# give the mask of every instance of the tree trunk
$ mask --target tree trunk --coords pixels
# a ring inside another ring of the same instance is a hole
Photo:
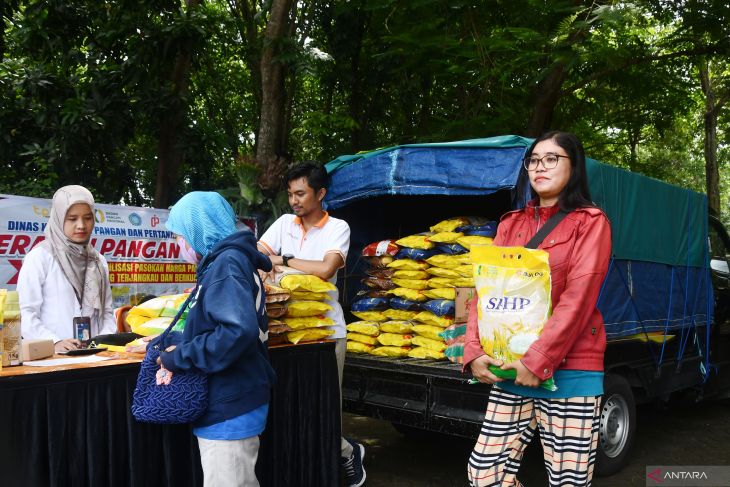
[[[276,164],[279,155],[286,151],[282,145],[285,117],[285,67],[275,57],[279,54],[281,42],[288,29],[289,14],[292,6],[292,0],[272,0],[270,14],[265,31],[263,48],[260,66],[262,95],[260,120],[257,138],[256,158],[261,165]]]
[[[712,85],[711,75],[709,69],[709,62],[704,61],[699,64],[699,74],[702,90],[705,96],[704,131],[704,148],[706,179],[706,189],[710,213],[720,215],[719,171],[717,156],[717,133],[718,111],[720,107],[716,103],[716,95]]]
[[[156,188],[153,205],[157,208],[167,208],[172,202],[178,182],[179,171],[183,161],[183,153],[180,139],[185,123],[186,108],[183,99],[188,90],[189,82],[188,77],[190,68],[193,45],[193,39],[188,39],[181,43],[170,78],[171,90],[170,96],[171,102],[160,118],[160,131],[158,145],[158,160],[156,184]],[[186,0],[188,14],[200,4],[201,0]]]
[[[554,111],[561,96],[562,85],[567,77],[567,73],[565,69],[565,64],[561,62],[553,67],[546,77],[538,84],[535,93],[535,98],[533,111],[527,125],[525,132],[525,136],[530,137],[537,137],[549,130],[550,128]]]

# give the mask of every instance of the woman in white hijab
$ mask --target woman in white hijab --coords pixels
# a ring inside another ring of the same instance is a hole
[[[91,246],[90,241],[94,226],[94,199],[90,192],[82,186],[73,185],[60,188],[54,195],[49,221],[44,230],[45,240],[30,251],[25,258],[19,274],[17,289],[20,301],[22,334],[24,339],[53,339],[56,352],[72,350],[81,346],[81,342],[77,339],[75,321],[90,322],[89,337],[116,332],[116,323],[112,311],[112,298],[106,260]]]

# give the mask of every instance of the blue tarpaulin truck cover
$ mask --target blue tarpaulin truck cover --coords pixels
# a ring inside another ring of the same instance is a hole
[[[686,346],[703,346],[696,343],[689,344],[692,327],[708,327],[712,318],[712,290],[709,273],[707,201],[705,195],[588,159],[587,164],[591,193],[595,203],[605,211],[611,221],[613,237],[613,257],[599,302],[609,339],[649,333],[675,334],[682,344],[682,354]],[[394,228],[378,228],[379,215],[389,214],[405,220],[420,219],[433,224],[442,216],[439,212],[446,201],[481,197],[508,192],[508,206],[501,212],[523,206],[525,201],[516,201],[516,186],[523,157],[532,140],[515,135],[443,143],[402,145],[354,155],[341,156],[325,165],[332,179],[325,201],[329,210],[346,218],[356,236],[350,253],[359,253],[358,245],[383,238],[404,236],[385,234]],[[411,197],[420,198],[416,207],[406,204]],[[430,213],[434,214],[432,220],[422,219]],[[459,207],[451,203],[449,207],[458,211]]]

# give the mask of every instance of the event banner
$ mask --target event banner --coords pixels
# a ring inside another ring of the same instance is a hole
[[[128,304],[130,296],[137,294],[165,295],[178,293],[195,285],[195,265],[185,263],[180,257],[179,248],[172,232],[166,230],[164,224],[168,216],[168,210],[98,204],[95,207],[95,225],[91,241],[92,245],[104,256],[108,263],[115,307]],[[44,231],[50,214],[51,200],[16,196],[0,195],[0,288],[15,289],[24,256],[36,245],[44,240]]]

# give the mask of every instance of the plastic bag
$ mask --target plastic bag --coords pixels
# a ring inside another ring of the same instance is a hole
[[[399,259],[391,262],[387,267],[392,269],[403,270],[426,270],[430,265],[425,262],[408,259]]]
[[[425,261],[432,266],[443,268],[455,268],[463,264],[462,259],[460,255],[439,254],[433,256]]]
[[[435,244],[429,241],[428,238],[432,235],[428,234],[421,234],[419,235],[413,235],[402,238],[396,241],[395,243],[400,246],[426,250],[434,248]]]
[[[407,321],[391,320],[379,324],[379,330],[384,333],[401,334],[410,334],[412,331],[414,326],[411,322]]]
[[[386,333],[381,333],[376,339],[381,345],[388,346],[394,346],[399,347],[406,346],[410,346],[413,335],[406,334]]]
[[[445,328],[453,324],[453,318],[443,316],[443,317],[438,316],[428,311],[422,311],[415,316],[414,320],[425,324],[429,324]]]
[[[461,277],[463,278],[458,278],[453,280],[453,284],[457,287],[463,287],[474,288],[475,286],[475,281],[473,277]]]
[[[303,301],[303,300],[312,301],[324,301],[332,299],[329,294],[322,292],[295,291],[291,293],[291,299]]]
[[[322,315],[333,309],[330,305],[320,301],[289,301],[286,316],[291,317],[306,317]]]
[[[454,217],[449,219],[443,220],[434,225],[430,227],[430,231],[435,233],[442,232],[451,232],[455,230],[460,226],[469,225],[469,219],[465,217]]]
[[[352,333],[347,333],[347,341],[354,341],[371,345],[375,346],[378,342],[376,337],[357,333],[350,332]]]
[[[468,249],[457,243],[453,243],[451,244],[438,244],[437,249],[440,253],[444,254],[457,255],[467,253]]]
[[[462,277],[455,270],[438,267],[431,267],[425,270],[431,274],[438,277],[457,278]]]
[[[351,311],[363,312],[366,311],[380,311],[388,308],[389,298],[366,298],[355,301],[351,305]]]
[[[407,321],[412,319],[419,311],[412,311],[396,309],[388,309],[383,311],[382,310],[382,314],[386,316],[390,320],[405,320]],[[395,299],[401,299],[399,298],[392,298]]]
[[[331,326],[335,324],[333,319],[322,316],[313,316],[311,317],[284,317],[281,321],[294,330],[298,330],[308,328],[314,328]]]
[[[452,288],[456,286],[454,278],[440,277],[433,277],[427,281],[430,288],[435,288],[433,289],[442,288],[446,288],[450,287]]]
[[[162,332],[169,326],[179,309],[187,298],[188,294],[165,295],[154,298],[131,308],[127,314],[126,321],[133,332],[140,335],[149,336],[156,335]],[[184,327],[185,321],[187,317],[187,309],[182,315],[175,329],[181,331]],[[272,303],[266,305],[268,310],[268,306],[283,306],[284,312],[286,311],[286,307],[280,303]]]
[[[394,297],[390,299],[390,304],[391,308],[399,310],[410,311],[420,311],[421,307],[419,302],[410,300],[404,298],[398,297]]]
[[[407,288],[398,287],[389,291],[393,295],[412,301],[422,302],[427,300],[427,298],[421,291]]]
[[[457,239],[464,236],[464,234],[460,232],[444,231],[445,232],[440,232],[428,237],[428,241],[435,243],[456,243]]]
[[[285,301],[289,299],[291,295],[290,291],[282,288],[265,283],[265,302],[268,303],[278,302]]]
[[[411,347],[382,346],[373,348],[369,353],[376,356],[391,357],[407,357]]]
[[[297,291],[297,290],[313,292],[323,292],[336,291],[337,289],[335,285],[316,276],[305,274],[290,274],[282,277],[279,282],[279,286],[290,291]]]
[[[347,352],[358,353],[369,353],[374,347],[370,345],[359,342],[347,340],[346,344],[346,348]]]
[[[455,271],[462,277],[473,277],[473,264],[464,264],[452,269]]]
[[[370,321],[379,322],[386,321],[388,318],[379,311],[364,311],[362,312],[352,312],[353,315],[365,321]]]
[[[367,278],[363,278],[362,281],[367,287],[374,289],[385,290],[389,290],[398,286],[393,283],[391,279],[387,279],[372,277]]]
[[[428,311],[438,316],[454,316],[455,310],[455,301],[447,298],[443,299],[435,299],[422,304],[421,307],[423,310]],[[448,290],[454,291],[453,288]]]
[[[452,287],[450,288],[433,288],[422,291],[427,297],[436,300],[448,300],[452,301],[455,300],[456,290]],[[453,311],[449,314],[453,315]]]
[[[304,341],[311,341],[320,340],[329,337],[336,332],[333,330],[318,328],[306,329],[290,332],[286,336],[288,341],[294,344]]]
[[[443,341],[439,340],[435,340],[421,336],[414,336],[411,341],[412,345],[423,347],[439,352],[443,352],[447,347]]]
[[[477,320],[481,345],[487,355],[508,363],[518,360],[525,354],[532,343],[537,340],[551,312],[551,291],[550,270],[547,251],[517,247],[476,246],[472,251],[475,273],[476,288],[479,299]],[[510,379],[510,375],[498,367],[491,366],[490,370],[500,378]],[[556,390],[552,377],[540,385],[546,389]]]
[[[465,236],[461,237],[457,240],[458,244],[459,244],[468,249],[472,249],[472,246],[479,245],[491,245],[493,240],[494,239],[486,237],[480,236]]]
[[[381,268],[372,268],[364,270],[368,276],[377,278],[382,279],[388,279],[392,278],[397,271],[395,269]]]
[[[396,254],[395,259],[425,260],[436,254],[437,250],[433,249],[425,250],[427,249],[419,249],[404,247]]]
[[[348,332],[352,332],[374,337],[378,335],[380,332],[377,322],[367,321],[357,321],[346,325],[346,329]]]
[[[402,279],[393,277],[392,281],[398,286],[404,288],[412,289],[417,290],[422,290],[428,288],[428,284],[426,280],[420,279]]]
[[[464,350],[464,343],[455,343],[448,346],[444,352],[444,354],[448,360],[454,363],[463,364]]]
[[[271,318],[278,318],[283,316],[287,314],[288,308],[288,302],[279,302],[277,303],[267,303],[265,306],[267,316]]]
[[[424,271],[418,270],[397,270],[392,273],[392,278],[405,279],[421,280],[430,278],[430,274]]]
[[[364,257],[363,259],[367,262],[369,266],[376,268],[385,268],[389,264],[393,262],[395,257],[386,255],[385,256],[371,257]]]
[[[443,329],[439,327],[431,325],[419,324],[413,325],[413,330],[417,335],[439,341],[444,341],[442,337],[439,334]]]
[[[449,346],[455,343],[464,343],[466,338],[466,329],[467,325],[465,324],[455,324],[451,325],[443,330],[439,334],[440,336]]]
[[[441,352],[427,348],[427,347],[418,346],[413,348],[408,352],[408,357],[413,358],[421,359],[425,359],[442,360],[446,358],[443,352]]]
[[[397,254],[399,250],[399,246],[395,244],[394,240],[381,240],[383,241],[374,242],[368,245],[364,248],[362,252],[362,256],[367,257],[377,257],[387,255],[393,256]]]

